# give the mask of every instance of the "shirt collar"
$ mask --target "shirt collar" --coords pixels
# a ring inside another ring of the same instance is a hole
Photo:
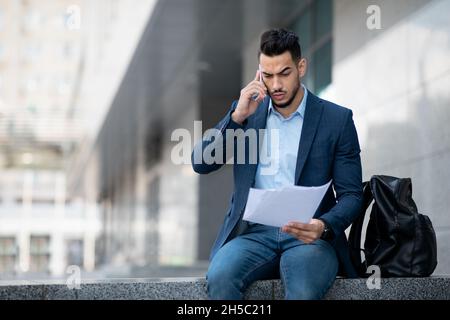
[[[289,119],[295,115],[296,113],[300,115],[303,119],[304,117],[306,107],[306,103],[308,94],[308,90],[306,88],[302,83],[301,85],[304,91],[304,95],[302,100],[299,105],[297,109],[288,119]],[[268,113],[270,114],[272,111],[278,114],[280,114],[274,108],[272,103],[272,99],[270,99],[269,102]]]

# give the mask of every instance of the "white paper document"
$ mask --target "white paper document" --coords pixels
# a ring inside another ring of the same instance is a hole
[[[249,194],[243,220],[271,226],[281,227],[292,221],[304,223],[309,223],[315,213],[331,183],[331,181],[322,186],[314,187],[290,186],[275,190],[271,189],[264,190],[251,188]]]

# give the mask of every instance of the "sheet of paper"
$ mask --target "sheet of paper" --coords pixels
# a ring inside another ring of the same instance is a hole
[[[289,221],[295,221],[305,223],[309,223],[320,204],[332,181],[322,186],[314,187],[290,186],[275,190],[271,189],[267,190],[251,188],[249,194],[246,207],[244,214],[243,219],[250,222],[279,227],[286,225]]]

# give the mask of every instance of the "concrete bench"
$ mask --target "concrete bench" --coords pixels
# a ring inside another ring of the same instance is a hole
[[[206,282],[204,278],[165,278],[159,279],[145,278],[143,279],[116,279],[94,280],[83,280],[79,289],[69,289],[64,280],[42,281],[26,281],[22,280],[8,281],[0,281],[0,299],[30,299],[34,300],[73,299],[89,300],[94,299],[162,299],[166,300],[179,299],[199,300],[206,299]],[[381,279],[381,289],[368,289],[365,279],[336,279],[335,283],[326,296],[325,300],[412,300],[422,299],[443,300],[450,300],[450,276],[435,276],[426,278],[397,278]],[[281,280],[267,280],[254,283],[246,293],[246,299],[253,300],[283,299],[284,292]]]

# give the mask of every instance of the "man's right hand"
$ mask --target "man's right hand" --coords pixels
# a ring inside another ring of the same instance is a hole
[[[259,69],[256,73],[255,79],[251,82],[244,88],[241,91],[240,97],[237,106],[235,110],[231,116],[233,121],[239,124],[243,124],[244,121],[255,112],[258,106],[263,100],[266,96],[267,92],[267,89],[264,84],[265,83],[259,82],[260,76],[260,72]],[[258,95],[255,101],[253,97]]]

